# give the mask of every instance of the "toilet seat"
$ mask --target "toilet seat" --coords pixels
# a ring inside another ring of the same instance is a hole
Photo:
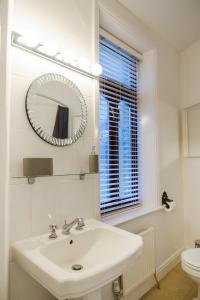
[[[195,276],[200,277],[200,248],[193,248],[184,251],[181,256],[182,265],[186,272],[190,273]]]
[[[195,300],[200,300],[200,248],[193,248],[191,249],[185,250],[181,255],[181,262],[183,270],[185,271],[198,286],[198,294],[197,298],[192,299]]]
[[[200,248],[192,248],[187,250],[186,250],[182,253],[181,258],[182,262],[186,264],[189,267],[198,271],[199,270],[200,272]]]
[[[199,278],[200,276],[200,268],[199,268],[188,263],[183,260],[182,261],[182,265],[186,267],[187,268],[188,268],[197,272],[199,272]]]

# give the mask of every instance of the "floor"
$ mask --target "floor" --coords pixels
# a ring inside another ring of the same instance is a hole
[[[159,291],[156,287],[151,290],[140,299],[142,300],[192,300],[196,295],[197,297],[197,288],[195,284],[182,269],[180,265],[177,265],[160,283],[160,289]]]

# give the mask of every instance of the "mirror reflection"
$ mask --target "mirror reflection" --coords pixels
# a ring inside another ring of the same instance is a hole
[[[55,74],[45,74],[34,81],[31,85],[27,94],[26,104],[26,108],[29,121],[34,130],[42,139],[51,144],[58,146],[65,146],[73,143],[82,135],[86,125],[86,107],[84,99],[78,88],[74,84],[74,83],[61,75]]]

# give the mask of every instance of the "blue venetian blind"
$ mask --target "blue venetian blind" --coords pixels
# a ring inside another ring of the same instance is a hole
[[[100,186],[101,212],[104,213],[131,206],[140,204],[139,181],[139,159],[138,132],[138,97],[137,93],[138,77],[137,75],[139,62],[137,58],[115,45],[101,35],[100,40],[100,60],[103,70],[100,80]]]

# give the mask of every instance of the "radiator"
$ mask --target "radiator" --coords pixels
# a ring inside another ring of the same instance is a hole
[[[132,267],[129,268],[122,276],[123,290],[124,296],[128,295],[130,293],[138,286],[155,273],[155,231],[153,227],[151,227],[139,233],[138,233],[143,239],[144,244],[143,247],[143,251]]]

